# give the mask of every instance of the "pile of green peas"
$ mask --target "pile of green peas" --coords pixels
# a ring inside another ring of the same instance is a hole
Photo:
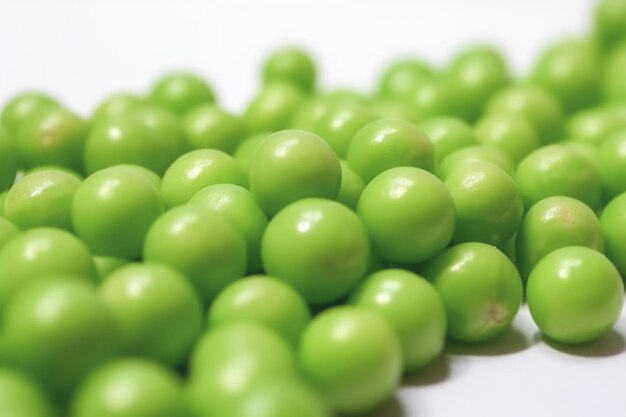
[[[567,344],[590,343],[609,333],[622,312],[626,263],[626,0],[604,0],[597,5],[593,34],[554,43],[538,59],[528,77],[514,78],[499,51],[487,46],[470,47],[456,55],[444,69],[415,58],[402,59],[384,68],[374,93],[320,90],[313,58],[299,48],[276,49],[262,65],[260,90],[240,115],[220,107],[212,87],[192,73],[171,73],[157,81],[146,95],[123,93],[106,98],[86,119],[41,92],[24,92],[7,101],[0,118],[0,415],[15,417],[293,417],[319,417],[370,412],[389,400],[404,374],[419,372],[442,354],[447,338],[465,343],[488,343],[509,328],[524,299],[535,322],[545,338]]]

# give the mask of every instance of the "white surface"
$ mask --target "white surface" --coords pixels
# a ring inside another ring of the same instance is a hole
[[[527,69],[541,47],[557,37],[587,31],[592,0],[507,0],[339,1],[272,1],[268,2],[191,0],[91,0],[0,0],[0,103],[24,88],[46,89],[76,110],[86,115],[100,99],[117,90],[145,91],[156,76],[172,68],[191,68],[206,76],[218,91],[222,104],[239,111],[256,89],[259,65],[263,55],[280,43],[295,43],[307,46],[315,53],[322,68],[321,82],[325,87],[352,86],[365,90],[372,89],[381,66],[395,56],[414,53],[442,66],[457,48],[472,41],[490,41],[503,48],[517,72]],[[614,333],[593,346],[559,351],[541,341],[526,309],[515,320],[516,331],[493,343],[474,347],[451,347],[446,357],[411,379],[398,394],[398,401],[376,415],[421,417],[522,416],[614,417],[626,415],[624,336],[626,332],[626,317],[622,317]]]

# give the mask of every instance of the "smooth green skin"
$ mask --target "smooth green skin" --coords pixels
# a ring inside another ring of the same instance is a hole
[[[44,107],[31,114],[20,123],[14,137],[18,158],[23,169],[30,169],[40,165],[56,165],[70,169],[77,172],[83,172],[83,154],[89,129],[88,123],[76,114],[60,107]]]
[[[626,120],[621,120],[617,113],[616,109],[609,107],[594,107],[577,112],[569,118],[566,127],[567,137],[574,141],[596,145],[600,145],[607,137],[618,130],[626,127]]]
[[[243,169],[236,160],[229,155],[221,151],[212,149],[201,149],[186,153],[172,163],[163,176],[161,187],[161,195],[166,208],[169,208],[186,204],[197,192],[211,185],[227,183],[247,187],[248,180]]]
[[[445,184],[449,191],[454,203],[456,216],[454,233],[452,241],[456,243],[469,242],[482,242],[497,246],[503,245],[515,234],[520,223],[524,212],[523,202],[512,177],[493,164],[484,162],[472,162],[461,166],[447,177]]]
[[[453,200],[443,182],[432,174],[419,168],[401,167],[388,170],[373,179],[365,188],[359,201],[357,211],[368,231],[374,252],[384,260],[405,263],[416,263],[430,258],[442,250],[450,243],[453,234],[455,217]]]
[[[244,237],[221,215],[203,207],[195,206],[184,206],[172,209],[165,213],[152,224],[145,240],[143,258],[146,262],[162,263],[175,269],[188,278],[204,303],[208,303],[227,285],[244,275],[247,264],[247,252]]]
[[[518,231],[516,247],[517,251],[517,265],[522,277],[525,281],[535,265],[548,254],[557,249],[569,246],[585,246],[603,252],[603,239],[602,232],[598,218],[592,209],[578,200],[568,197],[556,196],[544,199],[533,205],[526,213]]]
[[[378,93],[381,97],[389,99],[398,99],[402,100],[410,97],[411,93],[425,81],[434,78],[434,71],[430,66],[421,60],[408,58],[395,61],[385,68],[380,77],[378,85]]]
[[[353,293],[350,300],[351,304],[368,309],[384,317],[389,323],[397,335],[402,352],[404,372],[412,372],[419,370],[440,355],[444,347],[447,323],[443,301],[432,285],[422,277],[409,271],[398,269],[386,269],[369,275],[360,288]]]
[[[626,227],[626,192],[612,199],[605,207],[600,217],[600,223],[604,239],[605,253],[608,258],[613,262],[623,277],[626,277],[626,234],[623,232]]]
[[[491,163],[513,177],[515,169],[511,158],[504,152],[494,147],[482,145],[473,145],[457,150],[447,156],[437,167],[437,176],[443,180],[463,165],[468,163],[479,162]]]
[[[559,249],[550,253],[539,262],[530,274],[526,288],[526,299],[532,318],[543,333],[550,338],[562,343],[578,344],[594,341],[609,332],[620,316],[624,298],[624,287],[618,271],[612,263],[600,253],[592,249],[574,246]]]
[[[338,103],[355,104],[359,104],[362,106],[372,106],[375,102],[373,98],[359,91],[353,89],[347,88],[339,88],[323,93],[321,96],[321,98],[329,102],[329,104]]]
[[[134,110],[132,114],[144,124],[152,130],[160,147],[167,151],[172,161],[191,149],[189,142],[181,121],[177,114],[171,111],[153,105],[151,106],[143,106]]]
[[[30,174],[53,171],[60,172],[71,175],[81,181],[85,178],[82,175],[70,169],[53,165],[41,165],[26,171],[19,177],[22,178]]]
[[[220,412],[223,402],[239,401],[242,395],[255,385],[264,384],[270,379],[283,376],[294,378],[297,374],[297,368],[295,354],[285,340],[273,331],[265,327],[248,322],[227,323],[209,331],[198,341],[191,356],[190,365],[190,379],[187,388],[187,398],[197,415],[208,416],[225,416]]]
[[[380,119],[366,125],[358,131],[350,143],[347,154],[347,161],[350,167],[362,178],[365,183],[369,183],[374,177],[391,168],[406,166],[421,168],[430,172],[434,171],[434,147],[426,134],[412,122],[398,119]]]
[[[601,41],[604,45],[609,48],[621,41],[626,39],[626,3],[622,0],[601,0],[596,7],[594,15],[594,22],[595,30]]]
[[[271,133],[265,132],[258,133],[248,136],[241,141],[236,148],[233,155],[235,159],[241,166],[246,174],[249,172],[251,162],[258,147],[265,139],[271,135]]]
[[[30,380],[23,375],[13,370],[6,369],[0,369],[0,415],[14,417],[56,417],[57,413],[49,398]]]
[[[329,309],[316,316],[306,328],[302,338],[299,353],[300,366],[304,373],[320,390],[335,411],[342,414],[355,414],[370,411],[381,404],[391,396],[398,384],[402,371],[402,356],[398,340],[393,329],[382,316],[364,308],[352,306],[342,306]]]
[[[594,105],[600,98],[600,87],[602,76],[602,65],[596,49],[588,40],[565,40],[548,47],[538,59],[530,76],[531,80],[552,93],[558,99],[565,110],[570,112]]]
[[[372,111],[380,118],[402,119],[404,120],[413,121],[414,114],[413,114],[409,105],[405,101],[397,100],[382,100],[374,103],[371,107]]]
[[[1,192],[0,193],[0,217],[3,218],[4,218],[4,206],[6,199],[6,198],[8,195],[8,189],[7,191]]]
[[[576,198],[588,205],[593,209],[600,209],[602,197],[602,185],[600,175],[593,162],[577,150],[565,144],[555,144],[540,148],[528,155],[518,166],[515,178],[517,186],[527,208],[547,197],[560,195]]]
[[[250,164],[249,177],[250,189],[260,205],[269,216],[275,215],[283,208],[291,203],[304,198],[315,197],[331,199],[335,199],[339,193],[341,182],[341,167],[338,157],[329,145],[321,138],[313,133],[296,130],[286,130],[271,135],[259,145]]]
[[[199,77],[194,74],[183,72],[176,72],[165,75],[154,83],[149,94],[149,99],[152,103],[165,108],[179,115],[183,115],[194,107],[203,104],[210,104],[216,101],[215,94],[209,85]]]
[[[337,201],[356,211],[359,199],[365,187],[364,180],[351,169],[346,161],[342,160],[340,161],[341,167],[341,186],[337,197]]]
[[[263,64],[261,72],[261,76],[263,83],[268,84],[275,82],[286,82],[291,83],[306,92],[311,92],[315,89],[316,75],[316,69],[312,58],[306,51],[293,47],[286,47],[274,51],[266,58]]]
[[[97,282],[97,272],[90,253],[85,244],[73,235],[60,229],[44,228],[37,228],[19,234],[6,243],[0,252],[0,303],[0,308],[4,309],[8,301],[25,288],[30,287],[32,283],[48,276],[64,275],[81,277],[88,281]]]
[[[521,304],[523,295],[523,285],[519,274],[511,260],[498,249],[488,244],[473,242],[452,246],[427,263],[422,272],[433,284],[444,302],[448,322],[447,335],[452,338],[464,342],[483,342],[493,339],[509,327]]]
[[[500,52],[488,46],[475,46],[466,49],[457,55],[451,63],[446,75],[454,84],[457,96],[462,103],[468,120],[474,120],[482,114],[485,105],[490,97],[498,90],[505,86],[509,80],[509,76],[505,61]]]
[[[98,104],[92,113],[91,120],[94,122],[111,117],[115,117],[129,113],[145,107],[149,106],[148,100],[140,96],[133,93],[121,92],[109,96]]]
[[[191,417],[191,412],[185,400],[182,383],[177,375],[170,370],[157,364],[144,359],[118,359],[99,368],[84,381],[72,400],[70,417]]]
[[[271,220],[263,237],[261,251],[264,268],[266,273],[283,281],[297,290],[311,304],[323,304],[337,300],[350,292],[365,275],[368,267],[370,252],[370,245],[367,232],[362,221],[352,210],[337,202],[322,199],[312,198],[298,201],[289,205]]]
[[[164,144],[157,135],[155,130],[151,128],[138,117],[132,114],[126,114],[101,120],[95,123],[88,137],[85,145],[84,156],[86,171],[90,174],[109,167],[121,164],[129,164],[138,165],[151,170],[161,176],[175,158],[168,145]]]
[[[519,116],[504,114],[493,114],[480,119],[475,126],[475,133],[478,140],[481,144],[493,147],[500,150],[508,155],[515,166],[524,158],[533,151],[540,147],[541,143],[533,126],[525,119]]]
[[[0,250],[12,239],[20,234],[20,230],[12,223],[8,220],[0,216]]]
[[[326,141],[340,158],[345,158],[352,140],[359,130],[376,119],[376,114],[367,106],[358,102],[343,100],[336,100],[331,102],[325,112],[322,114],[314,125],[312,130]]]
[[[477,145],[479,144],[478,140],[470,125],[460,119],[447,116],[442,116],[429,119],[421,123],[419,126],[426,134],[431,141],[433,145],[436,164],[441,163],[447,156],[456,151],[465,147]]]
[[[7,131],[10,135],[15,135],[21,124],[33,114],[38,112],[42,109],[47,108],[60,107],[60,105],[56,100],[49,96],[39,92],[30,91],[18,94],[12,97],[5,105],[0,116],[0,123]]]
[[[559,101],[549,92],[537,86],[529,84],[516,84],[501,90],[491,97],[486,106],[486,115],[499,114],[511,114],[519,116],[526,119],[534,128],[539,138],[542,143],[551,143],[562,139],[562,134],[564,119],[564,111]]]
[[[293,116],[293,117],[289,128],[310,131],[312,131],[318,121],[324,114],[333,100],[323,96],[315,96],[308,99],[300,105]]]
[[[596,158],[596,166],[601,177],[608,198],[612,198],[626,191],[626,181],[623,180],[626,178],[626,130],[621,130],[609,136],[599,148]]]
[[[251,192],[244,188],[233,184],[218,184],[204,188],[193,196],[188,204],[204,207],[214,212],[222,214],[243,237],[247,248],[248,260],[247,273],[255,273],[262,270],[260,253],[261,241],[268,223],[268,218],[259,206]]]
[[[448,116],[459,117],[466,116],[466,111],[462,103],[458,98],[458,94],[456,86],[448,80],[434,78],[425,80],[414,89],[406,100],[407,105],[410,107],[413,114],[412,120],[420,122],[436,117],[443,116]]]
[[[190,144],[193,149],[202,149],[204,148],[220,150],[229,154],[233,153],[238,145],[245,138],[246,130],[242,120],[237,116],[214,105],[203,105],[195,108],[186,114],[184,121],[184,128]]]
[[[590,161],[592,162],[600,174],[598,162],[599,147],[592,145],[594,144],[589,143],[574,141],[566,141],[561,142],[561,143],[573,149],[584,156]]]
[[[250,133],[269,132],[275,132],[289,127],[298,109],[305,101],[305,95],[300,89],[290,83],[282,82],[275,82],[263,86],[256,96],[249,103],[244,113],[243,120],[248,132]]]
[[[186,358],[202,329],[202,305],[192,286],[184,276],[167,266],[158,264],[147,263],[141,264],[136,263],[124,266],[111,273],[100,286],[99,291],[103,301],[115,318],[119,328],[124,353],[153,360],[170,367],[175,367],[181,364]]]
[[[77,190],[81,184],[81,180],[72,175],[59,171],[50,170],[29,174],[21,179],[10,189],[5,202],[5,217],[23,230],[39,227],[52,227],[62,229],[73,232],[71,213],[72,201]]]
[[[6,307],[4,318],[4,335],[11,365],[31,375],[50,392],[61,397],[67,396],[90,371],[116,355],[118,351],[118,334],[115,322],[111,314],[99,298],[94,285],[75,278],[58,278],[32,284],[16,295]]]
[[[256,275],[237,281],[228,286],[216,297],[208,312],[208,324],[213,327],[240,321],[249,322],[270,328],[283,337],[293,346],[297,346],[302,332],[312,316],[304,299],[293,288],[274,278],[268,276]]]
[[[4,191],[10,188],[14,183],[19,167],[17,152],[16,146],[6,130],[0,127],[0,190]]]
[[[103,282],[107,276],[113,272],[121,267],[130,263],[130,261],[126,259],[114,257],[94,256],[93,259],[98,275],[98,281]]]
[[[85,179],[76,192],[72,206],[72,219],[75,232],[91,249],[95,255],[118,257],[131,260],[138,259],[142,252],[143,242],[149,227],[164,211],[159,191],[145,175],[123,166],[114,166],[95,173]]]
[[[299,378],[279,377],[255,384],[238,398],[226,402],[215,411],[215,416],[242,417],[293,417],[296,409],[298,417],[331,417],[330,411],[317,393],[306,383]]]

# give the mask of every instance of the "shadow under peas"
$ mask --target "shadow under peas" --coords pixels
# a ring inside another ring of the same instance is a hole
[[[407,417],[404,408],[399,400],[394,396],[388,401],[380,407],[373,411],[359,417]]]
[[[531,344],[526,338],[523,333],[511,326],[496,338],[490,341],[474,343],[466,343],[453,340],[448,340],[445,350],[445,354],[459,355],[482,356],[492,356],[514,354],[522,351],[528,348]]]
[[[450,376],[450,365],[449,360],[446,355],[442,354],[434,361],[422,369],[403,377],[402,384],[404,386],[408,386],[412,387],[432,385],[445,381]]]
[[[570,355],[586,357],[608,357],[618,355],[622,353],[626,350],[626,342],[623,335],[612,329],[609,333],[597,340],[589,343],[577,345],[566,344],[555,341],[544,335],[537,333],[536,338],[541,340],[549,346],[558,351]]]

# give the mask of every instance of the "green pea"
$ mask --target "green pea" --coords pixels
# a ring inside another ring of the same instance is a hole
[[[416,263],[430,258],[445,248],[451,241],[454,229],[454,204],[449,192],[441,180],[425,170],[409,167],[399,167],[385,171],[366,185],[359,201],[357,211],[368,231],[374,252],[384,260],[405,263]]]
[[[499,114],[511,114],[519,116],[526,119],[534,128],[539,138],[542,143],[550,143],[562,139],[562,134],[564,119],[564,111],[558,100],[549,92],[537,86],[529,84],[516,84],[501,90],[491,97],[486,106],[486,115]]]
[[[376,114],[378,118],[391,119],[400,119],[410,121],[414,121],[415,117],[410,107],[405,101],[397,100],[381,100],[383,101],[378,101],[371,105],[372,111]]]
[[[413,114],[413,120],[420,122],[436,117],[441,116],[462,117],[466,116],[466,111],[463,107],[462,102],[458,99],[456,86],[448,80],[434,78],[423,81],[414,89],[406,100]]]
[[[623,40],[626,40],[626,3],[622,0],[601,0],[595,8],[594,19],[595,29],[602,43],[607,47],[611,47]]]
[[[7,131],[0,127],[0,190],[4,191],[10,188],[14,183],[19,166],[16,146],[12,139],[7,132]]]
[[[565,40],[551,46],[541,55],[536,63],[530,79],[552,93],[560,102],[564,109],[571,112],[593,105],[599,100],[600,86],[602,75],[602,69],[598,52],[591,43],[585,40]]]
[[[291,124],[299,108],[305,101],[305,95],[299,88],[290,83],[280,82],[275,82],[270,84],[265,85],[249,103],[245,111],[243,118],[248,133],[273,132],[288,128]]]
[[[216,101],[215,94],[208,84],[195,74],[184,72],[176,72],[165,75],[154,83],[149,94],[149,99],[152,103],[170,110],[179,115],[183,115],[194,107],[203,104],[210,104]]]
[[[626,191],[626,183],[624,179],[626,175],[626,130],[620,130],[606,138],[599,148],[597,155],[597,167],[601,177],[605,189],[609,198],[614,197]]]
[[[341,186],[337,197],[337,201],[356,211],[358,201],[364,189],[365,185],[363,179],[354,172],[349,166],[347,162],[342,160],[340,161],[342,174],[341,179]]]
[[[59,171],[50,170],[29,174],[22,178],[10,189],[5,202],[5,217],[23,230],[38,227],[54,227],[73,232],[71,212],[72,201],[77,190],[81,184],[81,180],[72,175]]]
[[[71,405],[70,417],[191,417],[191,411],[185,401],[182,383],[178,376],[171,371],[157,364],[144,359],[118,359],[99,368],[86,379],[76,393]]]
[[[132,93],[117,93],[108,97],[99,103],[93,112],[91,118],[94,122],[111,117],[115,117],[126,114],[141,108],[149,106],[148,100],[142,97]]]
[[[229,323],[240,321],[252,322],[270,328],[286,339],[294,347],[298,345],[300,336],[311,316],[306,302],[294,289],[280,281],[268,276],[256,275],[234,282],[223,290],[214,301],[210,308],[208,316],[208,323],[214,327]]]
[[[259,145],[250,164],[249,178],[250,184],[250,189],[265,212],[271,216],[275,214],[290,203],[304,198],[313,197],[335,199],[339,192],[341,181],[341,169],[339,159],[328,144],[318,136],[309,132],[294,130],[286,130],[271,135]]]
[[[203,105],[195,108],[186,114],[184,121],[185,131],[189,139],[191,146],[195,149],[207,148],[220,150],[231,155],[244,137],[246,132],[242,119],[214,105]]]
[[[48,108],[60,107],[60,105],[55,99],[44,93],[32,91],[27,91],[13,96],[5,105],[0,116],[0,123],[7,131],[11,136],[15,136],[21,125],[32,115],[39,112],[43,109]]]
[[[444,116],[430,119],[423,122],[419,125],[431,141],[433,145],[436,164],[442,163],[443,159],[455,151],[462,148],[479,144],[478,140],[470,125],[458,118]]]
[[[598,209],[601,203],[602,193],[602,186],[600,176],[592,161],[575,149],[564,144],[554,144],[537,149],[520,162],[516,174],[516,181],[518,189],[524,201],[526,207],[530,207],[537,202],[547,197],[560,195],[576,198],[588,205],[593,209]]]
[[[262,268],[260,254],[261,240],[268,223],[268,218],[255,200],[250,191],[239,186],[231,184],[217,184],[202,189],[191,198],[188,204],[200,206],[223,215],[242,236],[245,240],[248,257],[247,273],[259,272]]]
[[[293,129],[312,131],[320,118],[322,117],[328,108],[332,100],[326,97],[318,96],[309,98],[301,104],[295,112],[289,127]]]
[[[155,136],[158,144],[169,156],[169,161],[171,162],[183,154],[190,150],[189,142],[180,119],[174,112],[155,106],[143,106],[134,110],[132,114],[144,124],[151,129]]]
[[[500,150],[508,155],[515,166],[530,153],[536,149],[541,145],[540,140],[533,126],[525,119],[519,116],[504,114],[493,114],[480,119],[475,126],[475,133],[479,142],[484,145],[493,147]]]
[[[618,319],[622,310],[624,287],[618,271],[612,263],[600,253],[592,249],[574,246],[558,249],[545,256],[535,267],[530,274],[526,289],[526,298],[532,318],[543,333],[550,338],[563,343],[584,343],[593,341],[608,333]]]
[[[152,224],[146,236],[143,251],[143,261],[166,264],[188,278],[204,303],[208,303],[225,287],[234,280],[243,276],[247,265],[246,245],[244,239],[234,227],[219,214],[203,207],[195,206],[182,206],[167,211]]]
[[[99,282],[103,282],[107,276],[113,272],[121,267],[130,263],[130,261],[126,259],[114,257],[94,256],[93,259],[98,275]]]
[[[291,204],[281,211],[270,221],[262,241],[262,259],[266,273],[279,279],[294,287],[309,303],[322,304],[337,300],[348,294],[365,275],[368,264],[370,248],[367,232],[360,218],[351,210],[339,203],[321,199],[304,199]]]
[[[32,381],[20,373],[9,369],[0,369],[0,415],[15,417],[55,417],[58,415],[56,410],[52,403],[45,393]]]
[[[174,161],[165,172],[161,186],[162,199],[167,209],[169,208],[186,204],[197,192],[210,185],[226,183],[247,187],[248,183],[244,170],[240,166],[233,158],[224,152],[212,149],[201,149],[186,153]]]
[[[593,210],[582,202],[573,198],[561,196],[556,196],[543,199],[532,206],[526,213],[518,231],[517,240],[517,251],[518,267],[523,279],[526,280],[535,265],[549,253],[559,248],[571,246],[585,246],[602,252],[603,246],[603,239],[599,221]]]
[[[382,119],[367,124],[356,133],[349,146],[347,154],[347,161],[350,167],[367,183],[382,172],[394,167],[409,166],[420,168],[432,172],[434,168],[434,152],[433,145],[427,136],[413,123],[398,119]]]
[[[57,229],[37,228],[22,233],[14,237],[5,244],[0,252],[0,296],[0,306],[5,307],[8,301],[23,289],[29,287],[32,283],[48,276],[63,275],[81,277],[85,280],[95,282],[97,278],[97,273],[90,252],[83,242],[68,232]]]
[[[326,92],[320,96],[321,98],[331,104],[336,104],[357,105],[368,107],[374,104],[373,98],[355,89],[347,88],[339,88]]]
[[[605,207],[600,217],[600,224],[605,244],[605,254],[615,265],[623,277],[626,277],[626,235],[624,232],[626,225],[626,193],[623,193],[611,200]]]
[[[353,414],[371,411],[390,397],[398,384],[402,369],[402,359],[398,340],[392,328],[383,317],[364,308],[351,306],[343,306],[329,309],[316,316],[306,328],[302,338],[299,353],[300,365],[304,373],[313,383],[317,385],[334,410],[342,414]]]
[[[103,256],[113,256],[131,260],[139,258],[147,231],[151,224],[160,216],[164,209],[160,197],[159,190],[148,179],[146,175],[126,166],[114,166],[97,172],[88,177],[78,188],[72,202],[72,218],[74,229],[79,237],[84,240],[95,254]],[[140,166],[135,168],[141,170]]]
[[[74,278],[58,278],[31,284],[16,295],[6,307],[4,318],[4,334],[10,363],[15,367],[31,375],[43,386],[56,396],[64,397],[71,393],[88,373],[104,362],[112,358],[118,351],[118,333],[113,317],[99,298],[96,289],[90,283]]]
[[[241,141],[236,148],[233,156],[240,164],[246,174],[249,173],[251,162],[258,147],[265,139],[271,135],[271,133],[265,132],[258,133],[248,136]]]
[[[274,51],[266,58],[262,68],[262,79],[264,83],[283,82],[289,82],[300,88],[305,92],[310,92],[314,90],[316,79],[316,72],[315,65],[312,58],[304,50],[293,47],[286,47]]]
[[[397,269],[389,269],[376,272],[366,278],[365,282],[351,295],[351,303],[370,310],[383,316],[389,323],[398,337],[402,351],[404,368],[405,372],[413,372],[422,368],[441,354],[444,346],[446,331],[446,319],[444,307],[441,297],[430,283],[420,276],[408,271]]]
[[[56,165],[67,168],[77,172],[83,172],[83,152],[89,129],[87,122],[72,112],[57,106],[42,108],[21,121],[14,136],[18,157],[23,168],[30,169],[40,165]]]
[[[178,366],[185,360],[202,328],[202,307],[200,301],[193,288],[184,276],[167,266],[149,263],[124,265],[107,276],[99,290],[102,299],[115,318],[119,328],[124,353],[150,359],[168,366]]]
[[[502,245],[506,242],[515,234],[522,219],[524,209],[522,200],[517,190],[514,180],[505,172],[493,164],[482,162],[472,162],[461,166],[447,177],[445,184],[448,189],[453,200],[456,214],[454,235],[452,241],[456,243],[469,242],[482,242],[497,246]]]
[[[6,199],[6,198],[8,195],[8,190],[0,193],[0,218],[4,218],[4,207]]]
[[[409,58],[398,60],[393,62],[383,70],[378,83],[378,92],[381,97],[391,99],[407,99],[410,95],[421,83],[434,77],[434,72],[432,68],[422,60]]]
[[[20,230],[12,223],[8,220],[0,216],[0,250],[12,239],[20,234]]]
[[[513,177],[514,171],[513,163],[508,155],[497,148],[483,145],[475,145],[462,148],[449,154],[437,167],[437,176],[445,181],[451,174],[465,164],[476,162],[484,162],[493,164]]]
[[[423,273],[433,283],[443,300],[448,321],[447,333],[449,337],[464,342],[482,342],[493,339],[509,327],[522,302],[523,288],[520,276],[510,259],[495,247],[482,243],[463,243],[447,249],[425,265]]]
[[[579,111],[569,118],[566,126],[567,130],[567,137],[574,141],[578,142],[589,143],[593,145],[599,145],[612,133],[622,128],[626,128],[626,120],[621,122],[614,108],[606,107],[594,107]]]

